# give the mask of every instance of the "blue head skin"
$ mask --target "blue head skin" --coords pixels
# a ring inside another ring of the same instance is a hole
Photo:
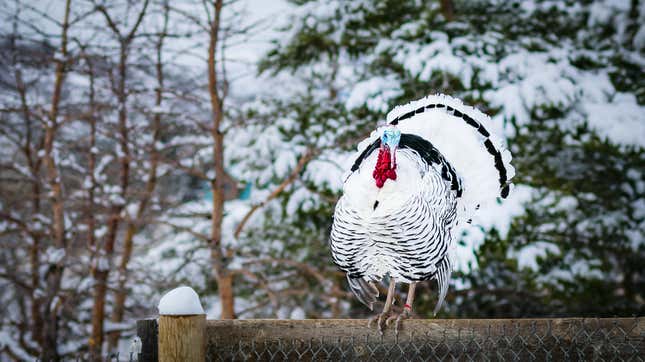
[[[384,130],[383,136],[382,134],[381,139],[382,145],[388,145],[390,150],[394,150],[397,148],[400,141],[401,134],[400,130],[394,127],[389,127]]]
[[[381,147],[383,148],[388,147],[391,157],[391,168],[394,169],[396,168],[396,151],[400,141],[401,135],[400,130],[393,126],[392,126],[385,129],[383,134],[381,137]]]

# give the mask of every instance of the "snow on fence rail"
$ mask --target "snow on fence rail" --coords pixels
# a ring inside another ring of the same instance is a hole
[[[455,319],[405,320],[397,337],[392,330],[386,330],[382,337],[375,329],[368,329],[366,320],[209,320],[204,324],[205,361],[254,361],[385,360],[389,361],[408,360],[500,360],[505,361],[582,360],[597,361],[608,360],[643,361],[645,357],[645,317],[631,318],[605,318],[593,319],[571,318],[543,319]],[[137,332],[144,344],[139,361],[159,361],[182,360],[157,354],[161,349],[156,335],[165,333],[155,319],[138,321]],[[186,331],[177,330],[172,333],[191,333]]]

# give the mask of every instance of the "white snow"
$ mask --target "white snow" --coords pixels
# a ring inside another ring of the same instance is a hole
[[[66,252],[64,248],[55,248],[51,247],[47,249],[46,253],[48,262],[52,264],[56,264],[60,262],[65,256]]]
[[[136,336],[132,339],[129,352],[136,358],[137,358],[139,353],[141,353],[142,347],[142,342],[139,336]]]
[[[622,144],[626,144],[639,145],[643,143],[643,136],[645,136],[645,122],[643,115],[645,108],[637,104],[635,97],[632,95],[617,93],[611,102],[585,103],[585,108],[590,126],[592,127],[602,135],[606,135],[609,139]]]
[[[157,105],[153,107],[149,110],[153,113],[159,114],[166,113],[170,113],[170,111],[167,106],[168,105]]]
[[[159,302],[158,309],[160,315],[190,315],[205,314],[198,295],[191,287],[185,286],[181,286],[166,293]]]
[[[137,203],[132,203],[128,205],[127,205],[125,209],[126,213],[130,219],[134,219],[137,215],[139,210],[139,204]]]
[[[345,104],[348,109],[352,109],[357,108],[365,104],[372,110],[384,112],[388,110],[388,100],[401,94],[402,90],[398,87],[394,77],[389,77],[387,78],[371,78],[368,80],[355,84]]]
[[[560,251],[559,247],[553,243],[537,241],[524,247],[508,256],[516,258],[520,269],[527,268],[535,271],[539,271],[538,258],[543,258],[550,254],[559,255]]]
[[[22,349],[16,341],[18,338],[8,331],[3,329],[4,330],[0,330],[0,350],[7,349],[18,356],[26,361],[28,360],[32,360],[33,356],[29,355],[27,352]]]
[[[635,48],[639,50],[641,50],[645,49],[645,26],[641,26],[634,38],[633,43]]]
[[[306,315],[305,311],[300,307],[297,307],[292,310],[290,315],[289,318],[293,320],[300,320],[305,319]]]
[[[98,258],[97,263],[97,269],[101,271],[107,271],[111,269],[110,266],[110,261],[104,256],[102,256]]]

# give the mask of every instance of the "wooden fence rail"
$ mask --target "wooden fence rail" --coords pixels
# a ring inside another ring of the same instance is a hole
[[[365,320],[210,320],[205,323],[206,361],[257,360],[267,361],[334,360],[509,360],[513,361],[548,360],[622,360],[645,361],[645,317],[592,319],[572,318],[550,319],[453,319],[405,320],[397,337],[391,329],[381,335],[374,329],[369,329]],[[143,320],[138,322],[137,331],[144,344],[139,361],[157,361],[157,351],[161,350],[158,345],[157,320]]]

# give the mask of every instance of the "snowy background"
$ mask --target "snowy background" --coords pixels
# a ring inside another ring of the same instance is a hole
[[[175,286],[187,285],[197,290],[208,318],[220,318],[230,302],[236,318],[294,318],[367,317],[368,311],[349,294],[343,276],[331,262],[327,241],[333,208],[342,188],[342,176],[353,162],[357,144],[381,124],[392,107],[434,93],[452,94],[493,117],[485,127],[505,140],[517,171],[510,198],[483,206],[453,248],[455,270],[442,317],[489,317],[642,315],[644,311],[645,269],[645,75],[645,2],[615,0],[575,1],[240,1],[223,4],[218,24],[215,3],[196,1],[72,1],[67,34],[63,37],[65,10],[62,1],[3,1],[0,12],[0,283],[0,302],[7,307],[0,314],[0,360],[41,357],[55,345],[57,355],[127,350],[136,319],[156,316],[159,298]],[[219,96],[223,147],[223,218],[216,238],[216,138],[212,89]],[[417,316],[428,317],[436,299],[436,285],[428,283],[418,287]],[[213,59],[207,58],[214,25],[219,30]],[[222,298],[226,276],[232,277],[232,299]],[[209,90],[208,61],[213,63],[217,84]]]

